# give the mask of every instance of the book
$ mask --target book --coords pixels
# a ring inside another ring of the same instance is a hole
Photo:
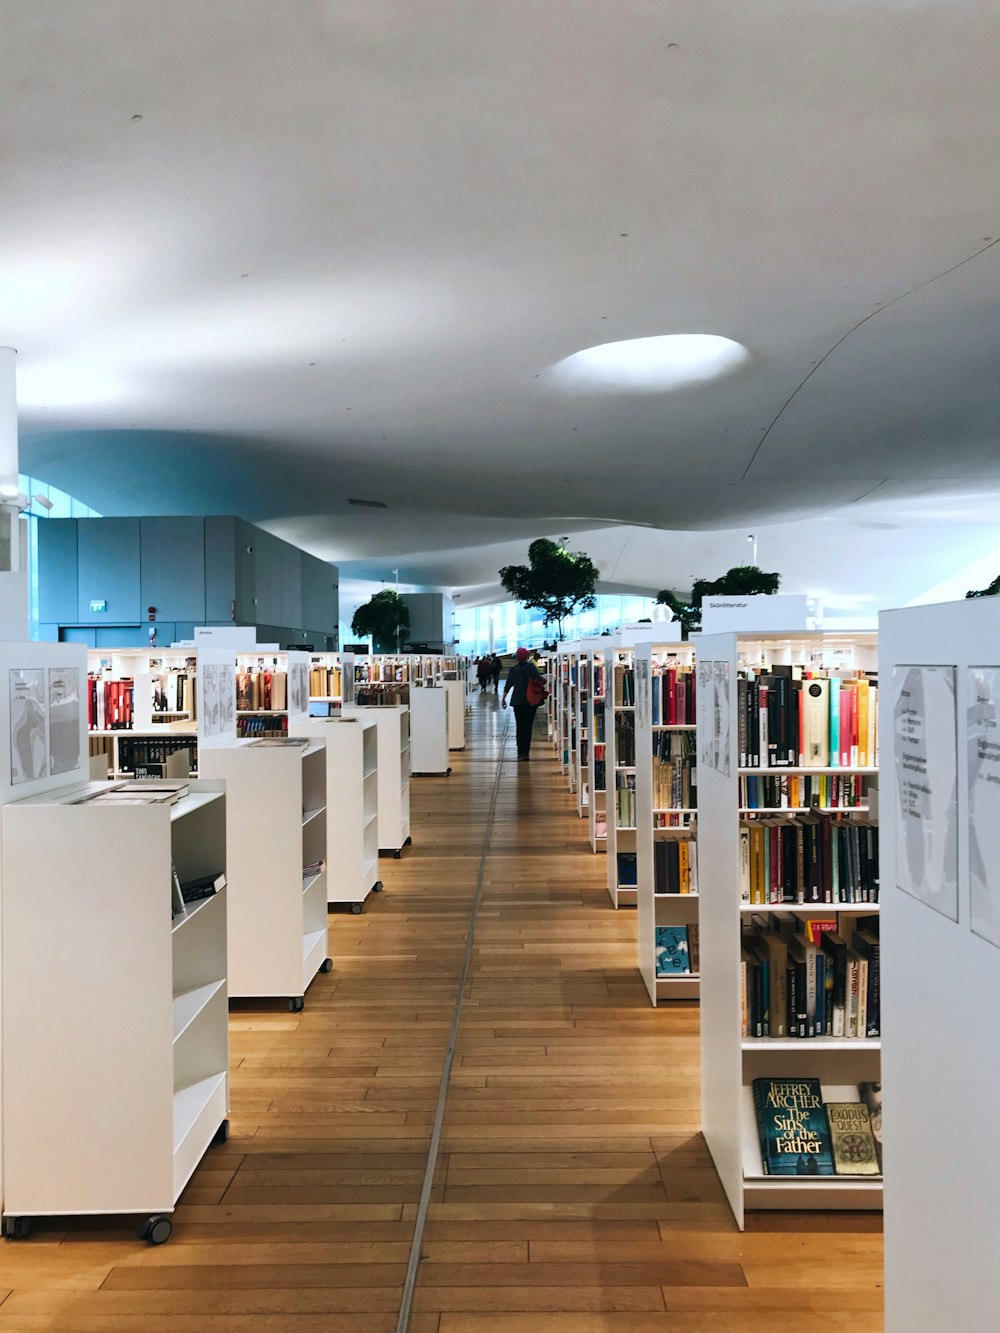
[[[656,975],[659,977],[690,973],[690,961],[687,931],[686,926],[656,926],[655,934]]]
[[[830,1131],[835,1170],[836,1175],[880,1175],[881,1171],[875,1140],[872,1132],[868,1107],[862,1102],[830,1102],[825,1105]]]
[[[870,1127],[875,1144],[876,1158],[880,1174],[883,1168],[882,1115],[882,1086],[880,1082],[869,1082],[859,1083],[859,1092],[861,1100],[868,1110]]]
[[[835,1174],[830,1133],[819,1078],[758,1078],[753,1081],[753,1093],[764,1173],[773,1176],[829,1176]]]

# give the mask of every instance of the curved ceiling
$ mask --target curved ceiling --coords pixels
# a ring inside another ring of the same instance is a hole
[[[1000,8],[986,0],[698,0],[558,0],[463,6],[452,0],[331,0],[288,7],[258,0],[103,0],[98,6],[6,0],[0,59],[0,128],[5,200],[0,231],[0,341],[19,348],[23,462],[104,512],[237,511],[346,566],[408,560],[449,585],[472,585],[470,552],[512,539],[619,524],[728,533],[747,525],[807,525],[826,514],[863,557],[904,563],[937,525],[943,560],[959,561],[955,522],[912,500],[931,493],[952,512],[1000,483],[1000,299],[997,66]],[[583,347],[670,333],[715,333],[747,346],[748,362],[720,380],[659,393],[566,394],[545,372]],[[682,581],[690,547],[664,538],[642,548],[666,571],[635,568],[638,585]],[[874,503],[895,535],[873,544],[864,515]],[[977,550],[1000,540],[991,522],[976,521]],[[353,509],[350,498],[383,501],[387,510]]]

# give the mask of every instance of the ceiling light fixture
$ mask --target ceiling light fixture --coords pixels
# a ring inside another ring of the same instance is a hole
[[[749,360],[749,352],[742,344],[718,335],[691,333],[653,336],[607,343],[582,350],[556,363],[550,370],[551,377],[561,387],[574,392],[664,392],[717,379],[736,370]]]

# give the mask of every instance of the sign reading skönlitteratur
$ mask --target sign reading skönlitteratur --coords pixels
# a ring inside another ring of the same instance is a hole
[[[971,667],[968,674],[967,742],[969,792],[968,845],[972,932],[1000,948],[1000,667]]]
[[[900,665],[893,669],[895,775],[897,792],[895,813],[896,887],[957,923],[958,919],[957,751],[956,672],[953,666]]]

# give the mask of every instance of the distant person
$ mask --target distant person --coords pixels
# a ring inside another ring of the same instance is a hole
[[[529,659],[536,668],[541,669],[543,661],[540,649],[534,648],[530,652]]]
[[[534,720],[539,705],[527,702],[528,682],[533,679],[541,680],[539,671],[529,659],[528,649],[519,648],[516,653],[516,662],[508,671],[501,705],[506,709],[508,693],[512,695],[512,703],[516,724],[517,759],[524,762],[529,761]]]
[[[476,668],[477,677],[482,694],[486,692],[491,673],[492,666],[491,659],[486,655],[477,659]]]
[[[492,657],[490,668],[490,676],[495,694],[499,693],[499,683],[502,670],[502,663],[500,657],[494,653]]]

